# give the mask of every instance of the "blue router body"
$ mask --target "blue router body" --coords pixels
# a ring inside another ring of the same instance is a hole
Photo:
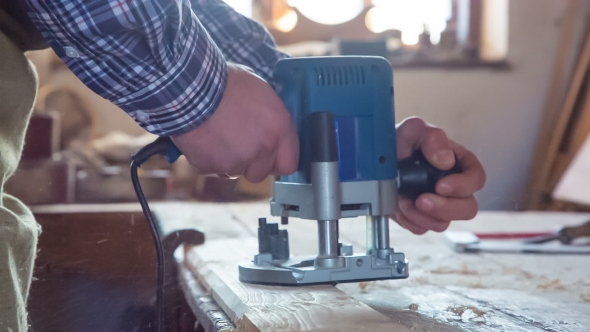
[[[303,183],[310,183],[310,158],[313,141],[306,123],[311,113],[329,111],[335,113],[339,163],[339,178],[341,182],[356,181],[391,180],[397,177],[395,122],[393,99],[393,77],[391,65],[385,59],[378,57],[308,57],[281,60],[275,67],[274,76],[277,91],[290,113],[297,127],[300,141],[300,165],[297,173],[281,178],[280,182]]]

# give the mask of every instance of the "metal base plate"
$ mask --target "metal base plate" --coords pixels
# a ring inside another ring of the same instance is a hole
[[[360,255],[338,256],[339,263],[337,267],[319,267],[315,266],[316,257],[312,256],[292,259],[285,261],[276,261],[268,262],[257,265],[253,262],[239,265],[239,281],[247,283],[274,285],[294,285],[332,284],[389,279],[406,279],[409,275],[409,264],[403,253],[392,253],[387,260],[377,258],[372,255]]]

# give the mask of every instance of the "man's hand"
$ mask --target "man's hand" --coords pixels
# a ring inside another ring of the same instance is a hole
[[[187,158],[191,165],[204,174],[227,174],[233,176],[243,175],[248,181],[255,183],[260,182],[270,175],[289,175],[297,170],[299,155],[299,143],[294,125],[284,104],[268,83],[253,73],[249,68],[238,65],[228,64],[228,80],[226,89],[219,107],[211,117],[199,127],[179,136],[173,137],[174,142]]]
[[[486,178],[484,170],[480,162],[476,156],[465,148],[449,139],[443,130],[429,125],[419,118],[410,118],[403,121],[397,128],[397,153],[400,160],[409,157],[415,150],[420,149],[428,161],[435,167],[442,170],[447,170],[453,167],[455,160],[453,152],[457,155],[463,169],[463,173],[450,175],[438,181],[436,188],[436,194],[423,194],[414,201],[400,198],[398,210],[393,217],[398,224],[416,234],[423,234],[430,230],[440,232],[446,230],[452,220],[468,220],[474,218],[478,210],[478,203],[473,194],[483,188]]]

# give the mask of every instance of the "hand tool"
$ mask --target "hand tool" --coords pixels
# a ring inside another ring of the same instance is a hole
[[[277,92],[289,111],[296,126],[300,142],[300,160],[298,169],[294,174],[275,178],[270,206],[271,216],[280,217],[283,225],[289,224],[289,218],[316,220],[318,228],[318,255],[309,257],[291,257],[287,229],[279,229],[278,223],[267,223],[265,218],[259,219],[258,237],[259,251],[252,260],[239,265],[239,278],[241,282],[280,285],[299,285],[407,278],[409,274],[409,264],[404,254],[396,251],[390,246],[389,229],[389,215],[396,213],[398,196],[413,199],[426,192],[434,193],[437,181],[444,176],[461,171],[458,160],[453,169],[446,171],[439,170],[430,165],[420,151],[398,162],[397,157],[393,99],[394,95],[392,66],[382,57],[345,56],[341,57],[316,57],[284,59],[275,66],[274,75]],[[338,232],[339,219],[366,216],[367,249],[366,253],[354,253],[352,245],[340,243]]]
[[[532,233],[533,237],[522,241],[504,241],[510,239],[522,238],[522,234],[518,234],[509,237],[505,236],[495,238],[489,234],[477,234],[465,231],[448,231],[444,233],[445,237],[452,249],[458,252],[473,253],[479,252],[500,253],[531,253],[554,254],[590,254],[590,246],[584,245],[554,245],[538,244],[543,242],[535,242],[533,241],[545,240],[550,241],[558,238],[554,235],[537,235]]]
[[[525,243],[532,244],[539,244],[549,242],[556,240],[564,244],[570,244],[574,239],[584,237],[590,237],[590,221],[588,221],[576,226],[569,226],[563,227],[556,232],[551,234],[546,235],[542,235],[524,240]]]

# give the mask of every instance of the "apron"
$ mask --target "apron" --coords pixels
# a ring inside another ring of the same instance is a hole
[[[7,0],[0,0],[0,331],[28,331],[28,323],[26,307],[28,295],[32,278],[33,266],[36,255],[38,237],[40,233],[40,228],[29,209],[16,198],[3,192],[4,184],[17,168],[22,152],[25,134],[36,97],[38,82],[36,72],[32,64],[24,55],[25,51],[44,48],[43,42],[39,44],[38,33],[29,27],[30,22],[23,24],[22,14],[14,14],[16,6],[14,2],[7,6]]]

